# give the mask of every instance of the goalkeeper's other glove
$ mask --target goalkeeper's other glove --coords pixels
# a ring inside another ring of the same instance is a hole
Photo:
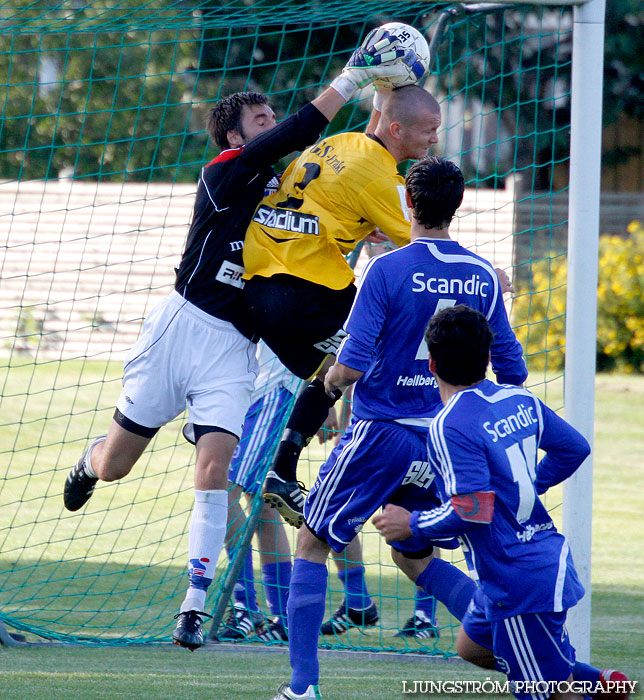
[[[354,52],[340,75],[332,81],[331,86],[347,100],[351,99],[358,90],[380,78],[406,77],[409,73],[408,65],[416,72],[416,63],[420,67],[421,75],[424,70],[412,52],[398,47],[399,39],[390,35],[380,29],[375,29],[365,39],[362,45]]]

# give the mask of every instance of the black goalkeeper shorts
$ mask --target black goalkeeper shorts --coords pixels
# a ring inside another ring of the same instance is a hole
[[[318,369],[328,354],[335,354],[345,333],[342,329],[352,306],[357,288],[352,284],[341,290],[334,290],[293,276],[280,274],[268,278],[256,276],[246,281],[244,290],[254,329],[285,366],[294,374],[303,379],[309,379]]]

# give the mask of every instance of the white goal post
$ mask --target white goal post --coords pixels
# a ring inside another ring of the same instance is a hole
[[[566,325],[566,354],[564,378],[565,418],[593,444],[594,422],[597,320],[597,303],[602,122],[602,91],[606,0],[592,0],[574,9],[571,96],[571,128]],[[586,589],[586,596],[569,612],[568,627],[579,659],[586,662],[590,659],[591,634],[591,556],[593,459],[592,453],[581,469],[563,485],[563,530],[570,543],[581,582]]]

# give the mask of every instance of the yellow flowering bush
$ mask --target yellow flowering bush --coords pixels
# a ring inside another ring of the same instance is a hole
[[[644,372],[644,224],[635,220],[628,227],[628,236],[608,235],[600,237],[599,254],[597,363],[600,370],[617,369],[628,372]],[[531,283],[524,289],[519,288],[513,307],[513,324],[526,353],[531,370],[558,370],[563,367],[565,355],[565,317],[567,269],[565,255],[546,259],[533,264]]]

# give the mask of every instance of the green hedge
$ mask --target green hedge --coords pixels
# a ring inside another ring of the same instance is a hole
[[[628,236],[610,235],[600,236],[599,252],[597,365],[599,370],[616,370],[644,373],[644,223],[635,220],[628,227]],[[564,255],[546,259],[533,264],[531,282],[528,288],[519,289],[513,307],[513,318],[519,340],[523,343],[529,365],[532,370],[562,370],[565,357],[565,319],[567,267]]]

